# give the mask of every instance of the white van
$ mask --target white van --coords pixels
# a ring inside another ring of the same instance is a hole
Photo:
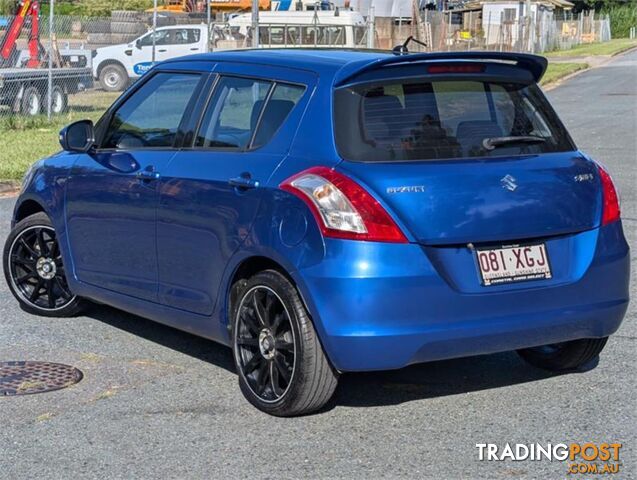
[[[141,76],[153,66],[152,48],[155,43],[155,63],[168,59],[207,51],[206,45],[208,41],[208,30],[205,24],[199,25],[177,25],[156,28],[154,35],[151,30],[130,43],[110,46],[96,49],[92,62],[93,68],[93,77],[100,82],[102,89],[109,91],[121,91],[125,89],[129,82]]]
[[[259,13],[259,43],[261,48],[301,47],[313,47],[358,48],[365,46],[367,26],[364,18],[360,12],[336,9],[337,10],[293,11],[265,11]],[[252,14],[240,14],[229,20],[228,25],[232,31],[246,37],[251,36]]]

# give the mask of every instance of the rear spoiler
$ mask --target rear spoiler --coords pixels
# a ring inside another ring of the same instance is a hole
[[[347,64],[337,72],[334,81],[336,87],[344,85],[356,77],[364,73],[387,66],[410,65],[416,63],[425,63],[431,61],[480,61],[510,64],[529,72],[536,83],[541,79],[546,70],[548,62],[546,58],[536,55],[508,52],[493,52],[471,51],[469,52],[416,53],[379,58],[373,61],[364,60],[356,61]]]

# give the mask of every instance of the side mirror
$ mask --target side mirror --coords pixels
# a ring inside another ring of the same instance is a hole
[[[82,120],[70,124],[60,131],[59,140],[62,147],[65,151],[74,152],[86,152],[93,146],[95,141],[94,136],[94,128],[92,120]]]
[[[141,50],[142,46],[141,44],[141,40],[139,38],[137,41],[136,39],[135,46],[136,48]]]

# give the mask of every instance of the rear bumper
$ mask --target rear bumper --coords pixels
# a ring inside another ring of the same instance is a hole
[[[546,242],[550,257],[553,253],[554,279],[494,287],[480,287],[474,264],[467,259],[468,250],[454,247],[439,256],[416,244],[403,245],[334,240],[326,240],[326,257],[319,265],[293,273],[311,312],[324,347],[334,366],[341,371],[381,370],[398,368],[414,363],[497,352],[583,338],[608,336],[617,330],[627,309],[630,261],[628,247],[619,222],[599,229]],[[565,243],[573,250],[572,257],[557,257],[565,254]]]

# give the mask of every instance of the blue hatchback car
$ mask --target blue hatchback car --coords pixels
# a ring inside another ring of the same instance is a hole
[[[297,49],[225,52],[174,59],[158,65],[119,98],[94,126],[89,120],[71,124],[59,134],[64,151],[38,162],[27,172],[4,252],[4,269],[10,289],[25,310],[45,316],[75,316],[90,299],[232,346],[242,394],[256,407],[275,416],[297,415],[320,409],[334,393],[339,372],[394,369],[419,362],[514,350],[532,365],[551,370],[573,370],[595,360],[622,320],[628,304],[629,250],[622,231],[618,197],[608,171],[579,151],[537,85],[546,67],[546,60],[532,55],[487,52],[420,54]]]

